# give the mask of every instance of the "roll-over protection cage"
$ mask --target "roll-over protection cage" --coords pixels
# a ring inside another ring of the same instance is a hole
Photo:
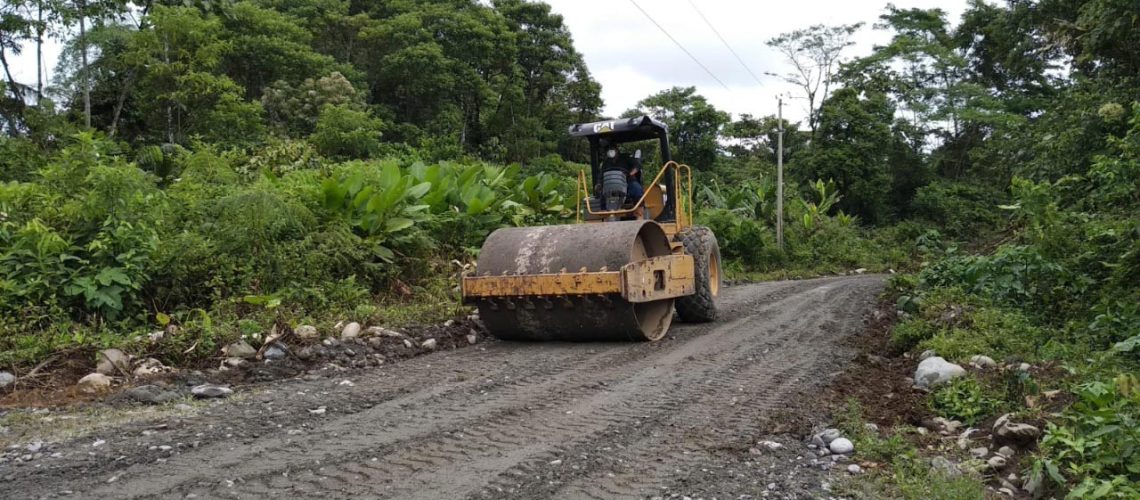
[[[610,145],[651,140],[659,141],[661,162],[662,166],[672,161],[669,145],[667,124],[646,115],[637,117],[608,120],[573,125],[569,127],[569,134],[573,137],[583,137],[589,141],[590,149],[591,185],[595,185],[600,181],[603,150]],[[665,199],[663,210],[656,220],[662,222],[676,221],[676,201],[677,197],[674,169],[668,169],[663,179]]]

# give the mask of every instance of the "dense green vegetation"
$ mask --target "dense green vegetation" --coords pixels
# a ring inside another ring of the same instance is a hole
[[[444,1],[249,0],[213,2],[82,2],[3,0],[0,4],[0,318],[0,363],[20,371],[63,351],[146,342],[146,332],[174,325],[179,331],[150,354],[171,362],[199,360],[240,334],[254,339],[274,326],[352,319],[384,324],[439,320],[459,312],[453,278],[470,265],[485,234],[500,226],[561,222],[574,217],[574,176],[585,158],[584,144],[565,137],[565,125],[602,118],[600,92],[562,21],[546,4],[518,0]],[[1008,411],[1051,420],[1031,471],[1054,491],[1079,496],[1133,496],[1140,477],[1140,387],[1134,375],[1140,363],[1140,24],[1134,2],[1117,0],[1035,0],[990,4],[974,0],[959,21],[940,11],[886,7],[875,28],[890,34],[890,41],[862,58],[844,58],[856,26],[814,27],[779,36],[768,43],[812,77],[785,76],[812,106],[806,125],[719,111],[692,87],[667,88],[648,96],[623,115],[651,114],[669,124],[674,156],[696,168],[698,220],[716,230],[731,277],[801,276],[864,269],[913,271],[893,279],[892,294],[908,317],[893,331],[898,350],[932,349],[960,363],[975,354],[1040,366],[1051,378],[967,379],[930,395],[930,409],[971,423]],[[66,42],[64,55],[53,82],[16,82],[7,57],[55,38]],[[913,451],[896,442],[867,442],[897,458],[893,493],[920,497],[933,490]],[[775,135],[784,128],[786,248],[776,246]],[[1025,402],[1052,388],[1069,390],[1077,400],[1055,416]],[[956,481],[944,487],[971,496],[975,486]]]

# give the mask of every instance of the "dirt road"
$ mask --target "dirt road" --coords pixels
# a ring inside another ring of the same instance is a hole
[[[760,418],[799,404],[844,367],[854,355],[840,340],[856,333],[882,287],[882,276],[860,276],[727,287],[719,300],[723,320],[707,325],[678,325],[661,342],[632,344],[534,344],[490,342],[477,347],[437,353],[381,368],[343,372],[331,377],[308,377],[240,388],[235,398],[87,431],[72,439],[46,444],[40,460],[0,463],[0,496],[19,499],[72,494],[84,498],[188,497],[209,498],[313,497],[454,498],[609,498],[688,494],[737,498],[742,496],[827,497],[820,485],[832,472],[804,461],[807,449],[787,435],[784,449],[757,453],[755,440],[772,434]]]

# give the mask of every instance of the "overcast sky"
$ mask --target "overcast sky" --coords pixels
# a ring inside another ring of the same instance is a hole
[[[764,73],[785,73],[788,69],[781,56],[766,46],[766,41],[779,34],[817,24],[835,25],[866,22],[848,55],[868,54],[873,46],[889,41],[889,35],[871,28],[887,4],[888,0],[800,0],[789,2],[734,0],[696,0],[692,2],[760,79],[759,84],[722,43],[687,0],[636,0],[640,6],[728,87],[721,86],[673,43],[629,0],[546,0],[556,12],[562,14],[574,37],[575,46],[583,54],[594,77],[601,83],[606,114],[615,116],[632,107],[641,99],[653,93],[675,86],[694,86],[719,109],[731,112],[735,118],[742,113],[761,115],[776,114],[776,94],[794,92],[794,88]],[[966,0],[893,0],[897,7],[942,8],[955,25],[966,7]],[[785,116],[797,120],[805,115],[805,101],[793,100],[786,104]]]
[[[887,42],[889,35],[871,28],[888,0],[800,0],[789,2],[768,2],[757,0],[692,0],[702,13],[760,79],[759,84],[724,46],[687,0],[635,0],[645,11],[715,74],[728,88],[721,86],[678,48],[628,0],[547,0],[570,28],[577,48],[584,56],[593,75],[602,85],[606,113],[615,116],[632,107],[643,97],[674,86],[695,86],[716,108],[731,112],[735,118],[742,113],[764,115],[775,114],[777,93],[797,95],[794,88],[764,73],[785,73],[788,69],[780,55],[767,47],[765,41],[781,33],[818,24],[836,25],[863,22],[867,24],[856,36],[857,45],[849,50],[848,55],[867,54],[875,44]],[[898,7],[943,8],[955,25],[966,6],[966,0],[894,0]],[[34,47],[30,46],[13,62],[13,74],[18,81],[35,83]],[[795,121],[805,115],[804,100],[790,100],[784,114]],[[45,52],[49,74],[54,68],[59,46],[50,43]]]

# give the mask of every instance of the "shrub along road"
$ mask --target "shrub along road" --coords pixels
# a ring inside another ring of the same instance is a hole
[[[243,387],[233,399],[157,414],[151,418],[80,431],[69,439],[43,445],[42,459],[0,463],[0,486],[8,499],[75,494],[85,498],[196,497],[252,498],[283,494],[290,496],[420,498],[498,497],[527,498],[753,494],[769,489],[778,496],[827,496],[820,486],[844,469],[812,463],[806,449],[794,437],[773,435],[769,418],[808,402],[856,354],[846,339],[859,332],[883,285],[882,276],[861,276],[800,281],[761,283],[727,288],[719,300],[723,319],[711,325],[676,325],[668,338],[656,343],[566,344],[492,343],[425,356],[381,368],[343,372],[335,378],[311,377]],[[757,450],[757,439],[782,440],[784,448]]]

